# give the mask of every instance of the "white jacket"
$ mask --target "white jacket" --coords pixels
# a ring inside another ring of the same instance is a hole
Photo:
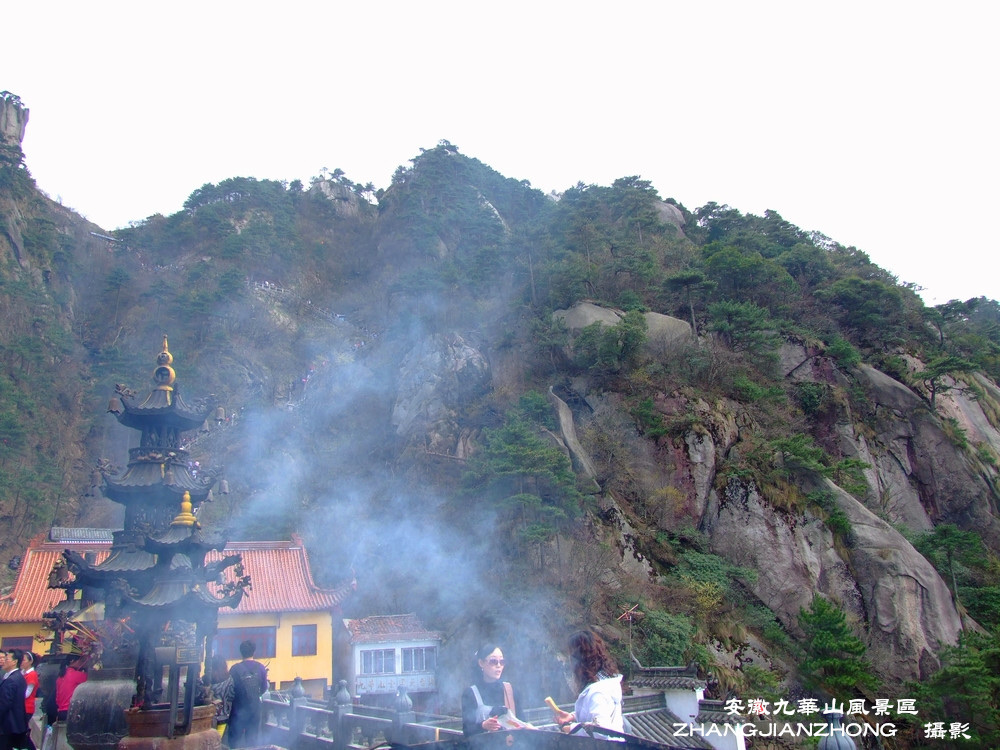
[[[579,693],[574,710],[576,722],[590,723],[620,732],[624,731],[623,727],[621,674],[599,680],[588,685]],[[598,734],[593,736],[603,739],[620,739],[616,737],[608,737]]]

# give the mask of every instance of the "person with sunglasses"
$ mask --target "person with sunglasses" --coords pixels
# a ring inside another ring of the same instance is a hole
[[[509,714],[512,718],[516,713],[512,687],[510,683],[500,680],[506,663],[501,648],[491,642],[481,647],[475,654],[476,664],[473,670],[473,684],[462,692],[462,704],[463,730],[465,737],[491,731],[498,731],[504,727],[500,717]]]

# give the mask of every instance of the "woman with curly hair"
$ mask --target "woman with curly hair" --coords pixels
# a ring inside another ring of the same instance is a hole
[[[620,732],[624,732],[624,722],[622,710],[622,677],[602,638],[591,630],[584,630],[573,634],[569,639],[568,650],[573,673],[580,691],[572,713],[554,709],[556,721],[564,732],[572,732],[578,723],[587,724]],[[595,733],[595,737],[606,739],[622,739]]]

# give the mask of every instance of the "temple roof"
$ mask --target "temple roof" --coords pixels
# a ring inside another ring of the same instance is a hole
[[[682,690],[694,689],[707,687],[707,681],[698,677],[696,669],[689,667],[644,667],[635,671],[628,681],[633,688],[645,688],[659,690],[677,689]]]
[[[190,541],[195,544],[198,541],[194,538],[199,527],[194,526],[182,526],[172,525],[159,535],[149,537],[150,541],[155,545],[161,545],[165,547],[176,546]]]
[[[222,561],[225,555],[238,553],[242,556],[245,573],[252,577],[252,590],[239,604],[236,613],[243,614],[330,610],[340,605],[355,588],[353,580],[332,589],[319,588],[314,582],[309,567],[307,552],[298,536],[289,541],[255,542],[229,542],[222,552],[211,550],[206,557],[206,567]],[[81,554],[94,552],[99,563],[109,557],[112,547],[109,534],[102,541],[71,542],[63,541],[53,542],[40,535],[30,541],[24,553],[13,590],[0,598],[0,622],[41,622],[44,613],[54,610],[66,594],[62,589],[48,589],[48,576],[66,548]],[[144,565],[142,554],[129,552],[121,554],[116,565]],[[217,585],[213,583],[207,586],[209,597],[217,597]],[[230,581],[235,580],[235,573],[231,567],[222,574]],[[60,538],[72,536],[64,529]],[[125,569],[146,570],[145,566]]]
[[[65,544],[72,543],[105,542],[112,543],[115,530],[102,528],[96,528],[52,527],[48,536],[49,541]]]
[[[251,577],[251,589],[237,607],[236,614],[331,610],[339,606],[357,588],[354,579],[345,582],[332,589],[320,588],[313,580],[306,550],[299,536],[292,534],[292,541],[230,542],[224,549],[224,553],[239,553],[242,557],[244,569]],[[222,553],[213,550],[206,557],[206,564],[222,557]],[[235,580],[236,571],[231,567],[222,573],[227,581]]]
[[[57,561],[62,559],[63,549],[69,549],[82,554],[93,552],[99,562],[108,557],[112,541],[63,542],[48,541],[42,533],[30,541],[24,554],[13,589],[9,594],[0,598],[0,622],[42,622],[43,613],[53,610],[65,597],[65,591],[58,588],[48,588],[48,577]]]
[[[98,564],[93,566],[92,569],[99,572],[136,572],[151,569],[156,565],[158,556],[142,549],[126,548],[112,550],[106,558]]]
[[[720,700],[702,699],[699,703],[699,712],[696,718],[697,723],[735,724],[744,723],[751,717],[737,713],[727,708],[726,701]]]
[[[704,739],[693,732],[689,734],[676,732],[678,725],[685,724],[690,720],[680,718],[666,707],[634,712],[628,710],[627,704],[625,710],[633,734],[646,740],[658,743],[670,748],[690,748],[700,750],[710,750],[713,746]]]
[[[184,400],[175,384],[176,374],[171,366],[174,360],[168,348],[168,339],[164,334],[162,350],[156,357],[156,366],[153,372],[153,381],[156,385],[143,400],[139,401],[136,393],[120,384],[116,386],[117,396],[112,399],[109,409],[123,426],[142,430],[152,425],[165,426],[181,432],[198,428],[218,404],[216,397],[212,395],[189,404]]]
[[[156,583],[144,596],[130,599],[135,603],[143,606],[152,607],[169,606],[182,603],[192,606],[204,605],[217,608],[238,603],[243,595],[242,591],[232,595],[214,594],[203,584],[174,580],[163,580]]]
[[[215,480],[213,476],[194,477],[183,463],[165,463],[149,461],[134,461],[129,464],[121,475],[105,477],[106,494],[113,499],[120,499],[132,494],[148,499],[148,491],[150,487],[162,486],[165,490],[180,496],[186,491],[191,492],[193,500],[199,502],[206,497]]]
[[[183,432],[199,428],[218,404],[214,397],[200,399],[189,405],[176,390],[158,387],[152,390],[140,404],[137,399],[121,398],[122,410],[116,417],[123,426],[141,430],[152,419]]]

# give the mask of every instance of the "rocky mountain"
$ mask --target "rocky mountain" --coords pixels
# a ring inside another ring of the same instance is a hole
[[[1000,444],[1000,305],[984,298],[930,308],[859,250],[792,226],[773,211],[757,218],[713,203],[691,212],[633,176],[606,187],[580,184],[555,198],[501,175],[446,141],[422,152],[382,190],[354,183],[339,171],[321,174],[308,186],[238,177],[194,190],[179,214],[150,216],[114,233],[93,226],[37,193],[19,148],[26,114],[16,97],[5,95],[0,180],[0,386],[2,390],[4,555],[14,559],[25,539],[53,524],[115,525],[117,511],[100,494],[99,459],[121,465],[128,447],[105,406],[117,382],[143,389],[166,333],[184,393],[217,394],[226,406],[187,446],[194,460],[221,468],[231,491],[200,509],[199,519],[241,539],[303,534],[322,580],[357,571],[359,613],[416,612],[447,635],[441,668],[461,675],[477,640],[500,639],[528,702],[559,690],[555,656],[568,629],[589,623],[605,631],[625,666],[630,648],[643,664],[697,662],[718,693],[777,694],[830,685],[835,667],[804,675],[813,644],[802,619],[818,595],[836,605],[887,696],[933,677],[964,633],[992,633],[1000,618],[997,511]],[[635,604],[643,618],[618,619]]]

